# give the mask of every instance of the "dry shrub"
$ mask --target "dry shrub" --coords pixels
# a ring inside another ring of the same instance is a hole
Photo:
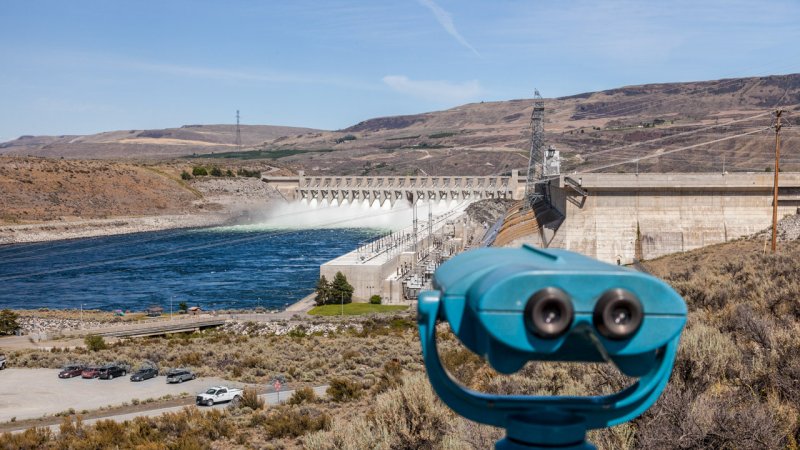
[[[0,435],[0,449],[7,450],[37,450],[45,447],[52,440],[52,434],[48,428],[32,428],[16,434],[6,433]]]
[[[398,360],[392,359],[385,364],[377,382],[373,387],[373,393],[376,394],[387,391],[389,389],[395,388],[403,384],[403,370],[402,366]]]
[[[309,387],[304,387],[302,388],[296,389],[288,401],[288,405],[299,405],[305,403],[311,403],[317,400],[317,397],[313,389]]]
[[[305,448],[312,450],[339,449],[419,449],[438,448],[452,428],[453,415],[434,394],[424,374],[414,374],[407,378],[402,386],[388,391],[377,396],[373,406],[366,418],[358,417],[352,420],[336,420],[329,431],[311,434],[304,439]]]
[[[248,387],[244,389],[238,406],[241,408],[249,408],[253,410],[259,410],[264,407],[265,401],[259,397],[255,388]]]
[[[264,425],[267,432],[271,438],[296,437],[302,436],[310,432],[314,432],[329,428],[330,424],[330,417],[326,414],[314,409],[307,408],[287,407],[275,408],[269,415]]]
[[[695,383],[702,387],[736,377],[741,371],[741,354],[729,336],[722,333],[717,329],[703,324],[693,320],[682,335],[675,366],[674,374],[684,383]]]
[[[328,389],[326,391],[327,395],[335,402],[346,402],[360,398],[363,392],[363,386],[359,383],[343,378],[335,378],[330,381]]]

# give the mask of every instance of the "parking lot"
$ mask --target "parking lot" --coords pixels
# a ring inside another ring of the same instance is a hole
[[[58,379],[58,369],[31,369],[10,368],[0,371],[0,422],[6,422],[14,418],[21,420],[56,414],[71,408],[78,412],[85,410],[93,410],[108,406],[119,406],[125,402],[130,403],[134,400],[157,399],[169,394],[177,396],[183,393],[193,394],[203,391],[209,386],[220,384],[232,386],[237,385],[218,378],[201,378],[179,384],[166,384],[166,377],[162,376],[140,382],[130,382],[129,376],[108,380],[74,378],[68,379]]]

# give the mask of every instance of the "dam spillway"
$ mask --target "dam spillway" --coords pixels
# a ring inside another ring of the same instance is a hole
[[[261,179],[274,187],[288,201],[326,202],[330,204],[354,203],[355,202],[371,204],[376,202],[381,205],[388,204],[393,206],[400,201],[474,201],[484,199],[521,199],[524,194],[525,184],[517,171],[512,171],[510,175],[502,176],[307,176],[302,173],[294,177],[265,177]]]

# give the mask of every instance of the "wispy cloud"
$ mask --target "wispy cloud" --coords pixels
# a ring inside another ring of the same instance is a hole
[[[477,79],[460,83],[453,83],[445,81],[425,80],[411,80],[407,76],[399,75],[390,75],[383,77],[382,81],[393,90],[427,100],[442,102],[462,102],[472,100],[484,92]]]
[[[470,44],[466,40],[457,30],[453,21],[451,14],[442,8],[432,0],[418,0],[420,4],[430,9],[437,21],[445,30],[449,34],[453,37],[463,46],[473,52],[476,56],[481,56],[479,52]]]
[[[208,67],[155,62],[149,62],[130,60],[118,60],[117,65],[123,68],[153,72],[179,77],[212,79],[223,81],[239,81],[263,83],[275,83],[315,84],[330,85],[343,88],[372,90],[378,88],[376,86],[335,76],[314,75],[266,70],[247,70]]]

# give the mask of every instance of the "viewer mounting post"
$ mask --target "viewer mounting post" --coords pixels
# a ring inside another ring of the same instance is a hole
[[[776,114],[775,135],[775,161],[774,178],[773,201],[772,235],[772,241],[771,245],[772,253],[776,253],[777,231],[778,199],[779,179],[780,165],[779,167],[780,155],[780,141],[781,117],[783,110],[779,109],[774,113]]]

